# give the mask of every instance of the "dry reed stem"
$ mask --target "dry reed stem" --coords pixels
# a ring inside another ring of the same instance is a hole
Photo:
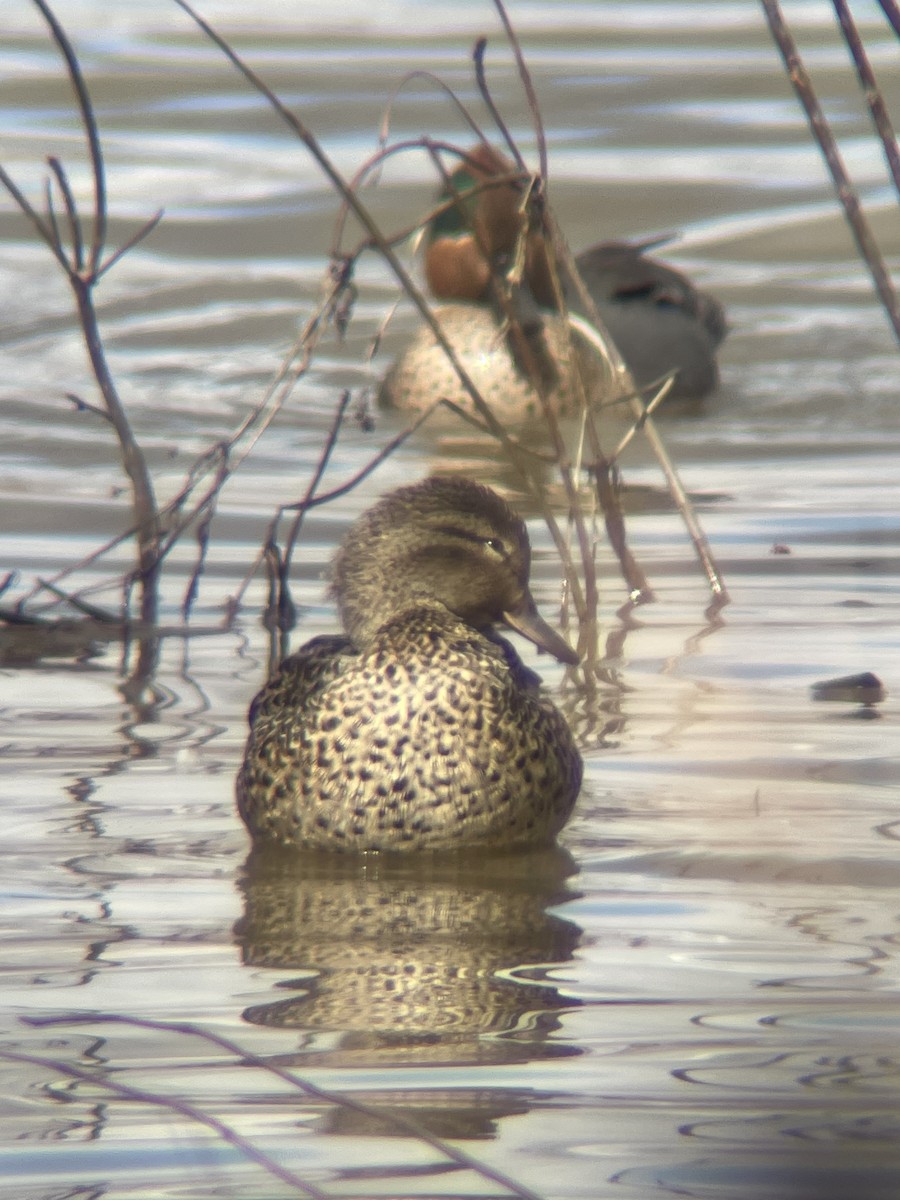
[[[575,262],[559,227],[548,210],[546,215],[552,250],[551,265],[556,257],[564,266],[573,280],[599,337],[590,337],[602,360],[610,366],[661,466],[674,501],[682,517],[715,599],[721,604],[727,603],[727,593],[721,573],[715,562],[711,548],[654,421],[645,408],[629,371],[604,328],[596,308],[582,281]],[[635,602],[652,599],[652,593],[642,570],[627,545],[625,538],[624,518],[617,497],[611,489],[604,487],[597,492],[613,545]],[[542,179],[546,185],[547,167],[546,142],[535,89],[516,33],[509,19],[503,0],[493,0],[512,48],[531,113],[538,145]],[[610,462],[604,454],[593,417],[587,413],[586,430],[595,459],[599,479],[605,475]],[[565,300],[555,270],[551,272],[557,308],[566,315]],[[580,509],[574,508],[577,523]]]
[[[900,5],[898,5],[897,0],[879,0],[879,3],[885,15],[892,26],[896,34],[900,39]]]
[[[595,558],[576,481],[560,426],[549,402],[546,385],[533,364],[529,372],[540,399],[545,422],[556,450],[557,466],[566,493],[570,517],[577,538],[584,580],[585,595],[582,601],[580,579],[568,566],[570,561],[568,544],[547,505],[543,516],[566,566],[566,597],[572,599],[579,621],[578,651],[585,657],[591,674],[596,670],[598,646],[598,591]],[[545,203],[548,174],[547,148],[543,122],[532,79],[517,36],[501,0],[493,0],[512,51],[531,115],[539,155],[539,176],[530,183],[523,208],[524,221],[520,234],[518,252],[521,267],[524,262],[524,237],[527,230],[539,227],[545,238],[546,207]],[[479,90],[498,128],[520,167],[524,167],[524,161],[499,112],[488,87],[484,67],[486,43],[483,39],[476,46],[473,56]],[[567,342],[568,361],[562,365],[567,377],[573,380],[578,391],[578,407],[589,426],[593,423],[579,371],[573,369],[574,349],[570,335]],[[548,256],[554,288],[561,312],[565,315],[565,303],[556,273],[554,255]],[[525,336],[517,322],[513,322],[513,336],[525,361],[530,362]],[[504,307],[508,320],[514,315],[508,294],[504,294]]]
[[[568,581],[580,621],[595,619],[586,609],[578,576],[565,561],[567,552],[565,540],[530,461],[522,455],[481,395],[443,331],[426,298],[413,280],[350,183],[343,178],[313,134],[295,114],[291,112],[261,78],[211,25],[196,13],[187,0],[175,0],[260,94],[265,98],[276,113],[305,144],[335,189],[366,232],[371,244],[383,257],[428,326],[450,362],[457,376],[492,435],[500,443],[531,497],[539,506],[567,570]]]
[[[479,423],[501,446],[543,515],[560,556],[581,628],[581,648],[590,654],[596,643],[597,591],[592,547],[565,442],[537,371],[533,375],[578,538],[581,572],[576,571],[564,537],[535,470],[541,459],[523,447],[505,431],[479,393],[442,332],[430,306],[395,255],[393,246],[410,231],[387,238],[377,227],[357,192],[387,157],[416,145],[438,161],[440,151],[467,159],[459,148],[425,138],[387,145],[389,117],[383,121],[378,152],[349,183],[342,179],[314,136],[210,25],[184,0],[175,0],[308,147],[343,201],[337,238],[350,211],[365,229],[366,238],[351,255],[337,257],[329,290],[292,348],[266,394],[233,433],[194,460],[177,495],[160,511],[143,453],[133,437],[104,356],[91,293],[101,275],[156,226],[160,213],[105,259],[107,201],[102,149],[90,98],[73,48],[45,0],[33,0],[47,21],[66,62],[82,118],[94,180],[94,211],[89,238],[85,236],[66,173],[57,159],[49,162],[60,195],[71,250],[68,255],[49,186],[48,219],[41,218],[1,167],[0,178],[58,260],[75,292],[79,317],[105,410],[70,395],[77,407],[109,420],[119,438],[124,466],[133,485],[135,520],[132,527],[47,582],[52,586],[74,570],[86,566],[133,535],[138,545],[138,570],[126,581],[123,620],[127,629],[132,585],[141,587],[141,617],[129,627],[147,632],[157,625],[159,571],[166,556],[188,530],[194,529],[198,552],[181,607],[187,621],[206,562],[212,522],[223,487],[277,415],[310,362],[324,325],[330,320],[341,328],[354,299],[353,269],[359,254],[372,246],[383,256],[439,342],[473,403]],[[286,549],[279,560],[279,626],[289,619],[287,571],[306,509],[347,491],[375,468],[422,420],[380,452],[351,481],[323,495],[316,495],[347,407],[342,400],[305,499],[280,509],[298,514]],[[540,180],[521,173],[510,177],[526,185],[522,209],[523,227],[556,226],[545,206],[546,146],[535,92],[517,38],[500,0],[494,0],[516,60],[535,125],[541,163]],[[627,548],[618,502],[605,515],[620,526],[612,540],[633,596],[649,597],[646,579]],[[523,162],[491,97],[484,74],[484,44],[475,50],[477,82],[490,112],[519,164]],[[509,336],[526,349],[508,280],[499,279],[497,297],[508,313]],[[584,404],[585,426],[598,473],[608,470],[612,462],[602,452],[594,421]],[[627,393],[628,375],[613,346],[601,338],[600,354]],[[422,76],[441,86],[480,137],[484,136],[463,105],[443,83],[423,71]],[[647,411],[634,399],[640,425],[654,441]],[[504,176],[480,186],[502,186],[510,181]],[[681,507],[687,500],[674,484],[673,493]],[[613,492],[608,488],[597,491],[609,505]]]
[[[887,314],[896,336],[900,342],[900,305],[897,294],[871,228],[863,212],[858,193],[852,183],[795,41],[785,20],[778,0],[760,0],[772,35],[781,54],[791,83],[804,109],[812,133],[820,148],[833,182],[835,191],[861,256],[868,268],[877,294]]]
[[[621,393],[625,395],[659,462],[676,505],[685,524],[714,596],[722,603],[727,602],[727,591],[708,542],[655,424],[645,408],[631,375],[603,324],[592,298],[586,289],[568,245],[549,209],[546,215],[548,233],[553,252],[549,261],[559,261],[567,271],[594,326],[594,335],[589,338],[603,362],[609,365]],[[650,600],[653,596],[645,575],[627,545],[625,538],[624,520],[615,490],[605,486],[598,488],[598,498],[604,511],[608,530],[634,602]],[[538,143],[542,179],[546,182],[547,168],[546,142],[535,89],[516,33],[509,19],[503,0],[493,0],[514,54],[531,113]],[[610,478],[608,468],[613,465],[603,451],[596,425],[591,415],[587,414],[586,431],[594,457],[598,480]],[[557,274],[554,269],[551,274],[557,307],[566,316],[567,310]]]
[[[889,169],[900,199],[900,154],[895,133],[883,98],[860,36],[845,0],[832,0],[844,38],[850,51],[871,117],[882,144]]]
[[[158,615],[159,551],[160,532],[159,513],[152,479],[143,450],[135,438],[108,364],[93,297],[96,284],[128,246],[106,257],[108,210],[104,158],[93,104],[74,48],[47,0],[31,0],[48,26],[53,41],[64,62],[83,128],[93,188],[93,202],[89,220],[90,238],[84,236],[84,224],[62,163],[51,156],[48,163],[61,195],[71,249],[67,251],[50,184],[45,188],[48,216],[43,220],[5,170],[0,167],[0,180],[56,258],[74,295],[79,320],[91,368],[105,406],[104,413],[116,435],[124,471],[129,479],[137,553],[136,568],[129,582],[139,586],[141,622],[147,629],[155,626]],[[154,638],[141,640],[137,672],[143,675],[154,668],[159,648]],[[158,223],[158,215],[144,226],[130,244],[144,236]]]

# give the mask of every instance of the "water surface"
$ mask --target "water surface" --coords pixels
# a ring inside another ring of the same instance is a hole
[[[585,746],[586,787],[560,852],[531,861],[427,870],[383,865],[290,877],[275,863],[254,863],[232,802],[248,703],[266,673],[262,579],[251,585],[237,629],[224,632],[223,609],[257,552],[275,504],[303,496],[342,388],[370,386],[417,319],[402,307],[372,365],[361,358],[397,289],[381,263],[364,258],[347,342],[326,336],[309,374],[223,494],[193,621],[204,634],[164,641],[157,703],[136,711],[121,696],[121,648],[2,667],[3,881],[2,1028],[5,1050],[84,1069],[93,1083],[21,1060],[0,1064],[0,1194],[14,1198],[293,1195],[190,1115],[109,1093],[104,1080],[179,1098],[231,1126],[329,1196],[498,1196],[503,1190],[412,1135],[409,1121],[547,1198],[687,1196],[749,1200],[887,1200],[897,1195],[900,1076],[898,1013],[898,621],[897,352],[756,6],[715,2],[519,3],[512,6],[547,122],[553,202],[571,243],[680,231],[667,256],[725,302],[732,328],[721,355],[722,387],[699,416],[664,419],[664,431],[729,585],[731,604],[711,619],[708,590],[649,453],[638,444],[624,463],[636,503],[628,533],[659,599],[623,618],[625,591],[609,550],[601,548],[604,681],[591,699],[534,656]],[[197,455],[230,432],[256,402],[319,295],[338,204],[314,162],[173,4],[72,0],[62,11],[95,98],[107,159],[114,245],[162,207],[162,225],[111,273],[99,293],[111,363],[165,499]],[[0,206],[2,566],[21,572],[6,601],[93,550],[127,521],[121,473],[106,427],[63,397],[94,398],[66,286],[20,215]],[[427,66],[477,107],[469,57],[475,37],[489,35],[488,78],[515,134],[532,149],[528,110],[491,7],[481,0],[455,4],[244,5],[222,0],[203,6],[350,175],[373,149],[386,100],[406,72]],[[49,153],[65,159],[80,197],[88,185],[69,90],[35,9],[13,0],[0,18],[0,156],[20,185],[39,203]],[[886,255],[900,262],[898,211],[828,4],[787,8]],[[448,448],[423,437],[407,444],[359,488],[309,516],[294,571],[300,640],[336,627],[322,574],[346,524],[380,492],[439,466]],[[30,1030],[19,1018],[87,1012],[199,1024],[326,1091],[312,1095],[189,1035],[117,1024]],[[434,188],[422,154],[395,159],[369,199],[384,220],[413,223]],[[393,109],[393,134],[466,139],[452,108],[430,84],[412,80]],[[348,422],[325,480],[334,486],[353,475],[398,427],[379,416],[374,430]],[[897,114],[896,44],[874,5],[857,6],[862,33]],[[888,693],[877,706],[812,700],[813,683],[861,671],[876,672]],[[549,617],[558,598],[558,562],[535,519],[535,590]],[[165,616],[173,625],[195,555],[185,544],[166,577]],[[129,562],[121,550],[64,581],[73,590],[113,579]]]

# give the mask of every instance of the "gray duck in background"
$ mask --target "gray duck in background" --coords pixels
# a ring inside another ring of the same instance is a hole
[[[713,296],[696,288],[682,273],[644,253],[657,243],[604,242],[577,254],[576,265],[604,324],[640,388],[678,370],[667,399],[701,399],[718,385],[716,351],[728,329],[723,307]],[[565,286],[566,300],[570,311],[586,316],[574,286],[568,280]]]
[[[237,785],[238,809],[256,844],[337,850],[396,850],[506,849],[551,844],[572,811],[581,782],[582,762],[565,719],[540,690],[538,677],[522,663],[511,644],[491,630],[495,622],[508,625],[567,664],[579,661],[573,649],[540,618],[528,587],[530,548],[525,524],[494,491],[461,477],[433,478],[391,492],[352,525],[335,559],[332,584],[346,636],[316,636],[283,664],[250,706],[251,731]]]

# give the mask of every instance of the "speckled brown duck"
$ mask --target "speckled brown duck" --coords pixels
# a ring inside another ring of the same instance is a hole
[[[345,635],[316,637],[287,659],[250,707],[251,731],[237,789],[239,810],[256,844],[359,851],[494,850],[551,843],[571,813],[582,779],[581,759],[565,719],[540,690],[538,677],[522,663],[511,644],[492,630],[504,623],[566,663],[577,663],[577,654],[540,617],[528,587],[530,548],[525,524],[493,490],[461,477],[434,478],[390,492],[352,525],[334,561],[333,584]]]

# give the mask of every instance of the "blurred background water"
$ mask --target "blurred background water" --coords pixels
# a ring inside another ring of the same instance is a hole
[[[512,2],[510,10],[537,87],[550,148],[551,200],[572,245],[677,231],[664,255],[726,304],[731,330],[721,354],[722,386],[697,416],[663,418],[663,431],[728,581],[732,604],[709,620],[707,588],[646,449],[629,450],[624,475],[639,504],[628,533],[659,599],[623,620],[624,589],[609,550],[601,550],[607,680],[592,708],[540,659],[585,747],[586,787],[559,854],[489,869],[277,873],[254,868],[232,798],[248,703],[265,676],[264,585],[253,584],[237,629],[164,642],[159,704],[137,712],[122,699],[118,646],[78,663],[62,658],[0,667],[3,899],[0,1023],[6,1051],[83,1067],[96,1082],[76,1082],[45,1066],[0,1061],[0,1195],[26,1199],[292,1195],[186,1114],[108,1094],[104,1079],[180,1097],[227,1122],[330,1196],[502,1195],[502,1188],[446,1162],[394,1120],[405,1116],[547,1198],[680,1195],[748,1200],[894,1200],[899,1176],[897,619],[898,615],[897,351],[756,4],[704,2]],[[174,494],[194,457],[227,435],[253,407],[319,296],[339,205],[308,153],[174,4],[161,0],[68,0],[58,13],[75,43],[95,102],[108,166],[112,245],[161,208],[162,224],[109,274],[98,294],[111,363],[164,499]],[[64,395],[94,396],[66,284],[11,201],[0,204],[0,542],[3,568],[21,572],[13,597],[118,533],[129,515],[109,430]],[[534,159],[528,107],[492,7],[485,1],[315,4],[208,0],[206,15],[312,129],[347,176],[373,151],[384,106],[406,72],[427,67],[483,115],[469,60],[474,39],[488,36],[488,80],[513,132]],[[327,337],[295,395],[224,492],[194,622],[215,629],[263,538],[275,504],[302,497],[343,387],[364,395],[417,322],[402,306],[371,365],[362,356],[398,289],[375,256],[361,260],[358,301],[346,342]],[[89,181],[69,85],[35,7],[9,0],[0,16],[0,161],[36,202],[56,153],[83,196]],[[900,258],[898,208],[829,4],[784,4],[869,215],[895,272]],[[446,462],[447,446],[424,436],[406,444],[362,486],[309,516],[295,570],[299,641],[336,626],[323,572],[347,523],[379,493]],[[198,1023],[319,1085],[367,1102],[365,1113],[305,1095],[212,1047],[177,1033],[104,1025],[32,1031],[19,1018],[90,1011]],[[394,158],[366,199],[390,225],[412,224],[433,198],[433,176],[422,153]],[[434,86],[413,78],[393,106],[392,134],[468,140],[453,109]],[[853,10],[895,116],[900,112],[896,40],[874,2]],[[400,426],[376,413],[375,428],[347,424],[325,479],[334,486],[353,475]],[[880,676],[888,695],[878,706],[813,701],[812,683],[866,669]],[[549,617],[558,595],[558,564],[539,521],[531,521],[537,595]],[[195,552],[185,545],[169,571],[164,610],[173,624]],[[97,584],[128,566],[125,550],[83,570],[65,586]]]

